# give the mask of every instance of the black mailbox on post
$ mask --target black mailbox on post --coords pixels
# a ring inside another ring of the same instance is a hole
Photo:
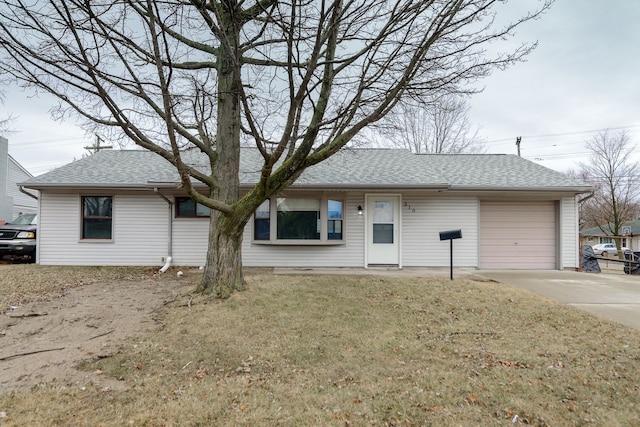
[[[457,239],[462,238],[461,232],[461,228],[457,230],[453,230],[445,231],[440,232],[440,241],[444,240]]]
[[[453,280],[453,246],[452,239],[458,239],[462,238],[461,229],[453,230],[439,232],[441,241],[446,240],[450,240],[450,279]]]

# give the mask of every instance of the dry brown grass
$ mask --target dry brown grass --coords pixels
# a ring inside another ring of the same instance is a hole
[[[248,289],[223,302],[182,294],[165,307],[163,330],[140,341],[127,343],[119,355],[84,363],[81,369],[120,379],[129,386],[125,391],[43,385],[29,391],[0,396],[0,411],[7,413],[1,425],[203,426],[216,425],[284,426],[511,425],[517,414],[519,424],[625,426],[640,425],[640,331],[605,320],[502,284],[448,279],[318,276],[280,276],[263,273],[248,275]]]
[[[152,274],[153,268],[144,268],[134,267],[130,268],[116,267],[80,267],[58,266],[42,266],[34,264],[8,264],[2,263],[0,267],[0,312],[4,312],[11,306],[17,306],[29,302],[56,297],[62,294],[68,288],[105,281],[129,280],[139,278],[148,277]]]

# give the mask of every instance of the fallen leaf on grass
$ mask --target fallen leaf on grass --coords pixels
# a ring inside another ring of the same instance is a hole
[[[470,393],[465,399],[469,405],[473,405],[482,406],[486,406],[485,403],[480,400],[478,395],[474,393]]]

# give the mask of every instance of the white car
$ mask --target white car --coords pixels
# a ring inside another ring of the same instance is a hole
[[[609,255],[618,256],[618,251],[614,243],[604,243],[602,244],[597,244],[592,247],[595,255],[599,255],[605,257]],[[623,253],[631,252],[631,249],[626,247],[621,247]]]

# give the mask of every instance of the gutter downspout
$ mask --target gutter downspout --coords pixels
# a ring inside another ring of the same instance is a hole
[[[159,191],[157,187],[153,188],[154,193],[167,202],[169,210],[168,223],[168,253],[165,264],[158,272],[162,273],[166,272],[171,265],[172,259],[172,223],[173,225],[172,218],[172,208],[173,204],[171,200],[170,200]]]
[[[579,200],[578,201],[579,204],[581,204],[587,200],[595,196],[595,192],[592,191],[589,195]]]
[[[23,186],[21,185],[19,186],[18,187],[20,192],[36,200],[39,200],[38,196],[35,195],[25,190]]]

